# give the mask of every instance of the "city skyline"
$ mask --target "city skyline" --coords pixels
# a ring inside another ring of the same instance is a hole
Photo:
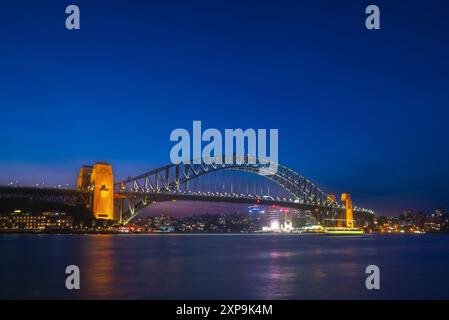
[[[116,1],[105,13],[100,4],[79,1],[83,23],[80,30],[70,32],[64,28],[64,8],[46,2],[30,3],[25,11],[17,4],[4,5],[0,37],[5,45],[2,55],[0,84],[4,121],[0,130],[1,160],[0,183],[5,184],[14,179],[28,185],[44,182],[48,185],[67,184],[74,186],[79,169],[83,164],[101,161],[112,163],[117,181],[169,163],[170,133],[175,128],[189,128],[193,120],[200,120],[209,128],[279,128],[279,162],[296,170],[330,193],[350,191],[356,204],[372,208],[379,214],[396,215],[407,209],[430,212],[439,207],[448,208],[447,191],[449,143],[446,139],[449,97],[447,92],[449,65],[446,58],[449,50],[441,25],[445,24],[445,2],[440,9],[434,2],[426,11],[411,3],[405,8],[380,1],[383,14],[382,30],[373,34],[364,29],[364,4],[356,2],[343,4],[325,1],[317,5],[283,1],[281,6],[259,1],[255,11],[251,1],[228,7],[225,2],[208,3],[201,1],[185,4],[179,2],[175,8],[163,3],[140,4],[138,8]],[[410,23],[410,17],[419,18],[420,24]]]
[[[171,317],[211,318],[301,315],[300,300],[343,303],[347,300],[394,301],[393,311],[440,311],[429,306],[402,308],[400,301],[449,300],[449,184],[449,54],[448,1],[334,0],[133,0],[95,1],[26,0],[3,2],[0,12],[0,210],[1,300],[15,303],[20,300],[39,301],[113,301],[114,305],[99,307],[99,312],[129,313],[138,309]],[[360,317],[360,311],[333,307],[328,314]],[[30,308],[30,312],[63,315],[48,304],[41,309]],[[327,311],[313,308],[314,313],[324,317]],[[87,314],[80,305],[75,310]]]

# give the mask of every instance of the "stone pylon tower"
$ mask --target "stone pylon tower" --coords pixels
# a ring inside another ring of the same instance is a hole
[[[77,183],[78,189],[91,191],[93,194],[89,206],[97,219],[114,219],[114,183],[112,167],[109,163],[96,162],[93,166],[84,166],[81,168]]]
[[[354,228],[353,209],[351,197],[349,193],[342,193],[341,200],[341,201],[345,203],[345,208],[346,218],[345,216],[346,222],[346,227],[350,228]]]

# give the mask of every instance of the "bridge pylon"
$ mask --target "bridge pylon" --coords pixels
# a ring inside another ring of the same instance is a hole
[[[355,227],[354,226],[353,212],[353,208],[352,204],[351,195],[348,193],[342,193],[341,197],[341,201],[345,203],[345,208],[346,218],[345,216],[346,223],[346,227],[351,228]]]
[[[97,219],[115,219],[114,212],[114,181],[112,167],[109,163],[96,162],[93,166],[82,166],[78,179],[78,189],[91,191],[92,193],[88,206],[92,211]]]

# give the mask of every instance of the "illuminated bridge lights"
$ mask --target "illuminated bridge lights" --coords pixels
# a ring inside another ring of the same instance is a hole
[[[217,164],[207,165],[186,164],[168,165],[129,179],[112,184],[112,169],[106,173],[104,165],[100,166],[103,170],[103,176],[97,173],[95,182],[91,177],[94,166],[82,168],[78,182],[78,190],[53,189],[49,188],[36,188],[0,187],[0,197],[22,193],[26,198],[46,197],[50,200],[59,197],[65,202],[85,203],[97,213],[98,203],[112,195],[114,196],[113,213],[108,209],[107,217],[128,222],[147,206],[158,201],[186,200],[201,201],[213,201],[243,203],[250,203],[273,204],[295,208],[329,210],[346,210],[346,206],[336,201],[336,197],[325,193],[308,179],[286,167],[279,165],[276,174],[269,176],[259,175],[259,164],[244,163],[240,165]],[[372,210],[358,207],[354,207],[354,213],[375,214]],[[89,194],[93,194],[93,203],[89,198]],[[110,206],[105,203],[102,210]],[[224,172],[231,175],[227,177]]]

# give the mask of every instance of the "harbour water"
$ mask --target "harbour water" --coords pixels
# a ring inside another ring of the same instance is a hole
[[[0,234],[0,298],[5,299],[174,299],[449,299],[449,235],[400,235],[326,236],[275,234],[190,234],[67,235],[24,234]],[[69,265],[78,265],[81,275],[81,290],[67,290],[65,286],[65,268]],[[380,290],[367,290],[365,286],[365,267],[375,264],[380,268]]]

